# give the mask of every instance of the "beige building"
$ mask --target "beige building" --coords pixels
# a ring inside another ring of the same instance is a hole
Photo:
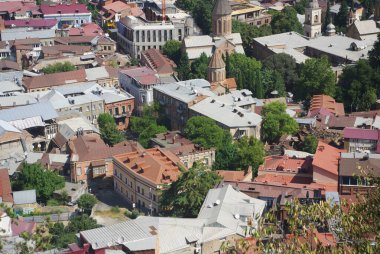
[[[266,13],[264,7],[259,6],[252,4],[244,2],[235,2],[231,1],[230,4],[232,11],[231,15],[233,20],[235,20],[260,27],[260,26],[265,25],[270,25],[272,19],[272,15]]]
[[[128,203],[132,204],[139,210],[151,214],[157,214],[159,210],[159,201],[160,191],[164,185],[168,185],[177,180],[181,172],[180,165],[182,165],[178,157],[175,156],[171,153],[158,148],[150,149],[124,153],[113,157],[114,179],[114,187],[115,191],[124,197]]]
[[[304,32],[307,37],[314,38],[320,35],[321,35],[321,27],[322,23],[321,21],[322,11],[317,0],[314,0],[310,2],[308,7],[306,8],[305,9],[305,15]]]

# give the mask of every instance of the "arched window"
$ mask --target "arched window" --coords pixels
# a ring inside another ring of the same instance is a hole
[[[319,21],[319,17],[320,16],[316,15],[314,17],[314,23],[318,23]]]
[[[222,22],[223,21],[219,20],[217,22],[217,30],[219,34],[222,33]]]
[[[227,29],[227,22],[228,21],[224,20],[224,24],[223,33],[226,33]]]

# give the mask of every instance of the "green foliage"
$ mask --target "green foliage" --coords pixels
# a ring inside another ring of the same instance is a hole
[[[193,8],[191,12],[195,22],[201,29],[204,35],[205,34],[210,34],[211,32],[212,14],[213,4],[213,0],[196,0]]]
[[[137,210],[135,210],[131,211],[127,210],[124,212],[124,214],[125,216],[131,219],[135,219],[139,216],[144,214],[139,213]]]
[[[366,111],[370,109],[374,105],[376,101],[378,96],[380,96],[380,73],[374,69],[373,69],[371,64],[366,60],[359,60],[355,66],[349,66],[345,67],[341,75],[339,80],[340,98],[344,103],[348,111]]]
[[[371,67],[377,70],[379,70],[380,64],[380,34],[378,34],[377,41],[374,43],[373,48],[368,54],[369,56],[369,61],[371,65]]]
[[[253,137],[249,137],[249,138],[245,136],[238,140],[237,144],[239,161],[241,168],[247,172],[249,166],[252,166],[252,171],[253,175],[257,175],[257,171],[259,167],[264,161],[265,151],[263,143]]]
[[[208,170],[202,163],[196,163],[189,170],[181,174],[177,181],[173,182],[167,189],[164,189],[160,200],[161,207],[163,207],[163,213],[173,216],[184,217],[196,217],[201,207],[209,189],[213,188],[220,180],[220,177],[213,171]]]
[[[270,93],[277,90],[278,94],[277,96],[283,97],[281,96],[286,96],[286,90],[285,86],[284,81],[280,73],[276,70],[269,69],[265,68],[264,67],[261,73],[261,82],[264,95],[265,98],[273,97],[274,96]]]
[[[181,57],[181,42],[174,40],[170,40],[166,42],[163,47],[162,50],[165,55],[172,60],[178,65]]]
[[[188,56],[186,52],[183,52],[181,55],[179,62],[176,69],[178,76],[179,79],[184,81],[190,79],[191,70],[190,68],[190,64]]]
[[[221,147],[222,141],[224,137],[225,133],[223,129],[217,125],[215,121],[210,118],[202,116],[196,116],[190,118],[187,122],[184,132],[185,136],[189,139],[194,143],[199,145],[207,149],[214,147]]]
[[[326,29],[328,25],[332,22],[330,11],[330,2],[327,3],[327,8],[324,21],[323,23],[322,32],[326,32]]]
[[[97,202],[97,200],[95,196],[91,194],[82,194],[78,200],[78,207],[83,211],[89,214],[90,214],[92,209]]]
[[[263,95],[262,85],[260,82],[261,63],[254,59],[246,56],[242,54],[231,54],[228,58],[228,68],[227,77],[230,78],[234,77],[237,83],[238,89],[242,89],[244,88],[249,90],[253,92],[257,98],[263,98],[264,94]]]
[[[196,59],[191,63],[191,67],[190,78],[193,79],[205,79],[207,80],[208,69],[209,59],[205,53],[203,52],[200,57]]]
[[[64,63],[59,62],[58,63],[52,64],[50,64],[43,68],[42,71],[44,74],[48,74],[61,72],[65,72],[72,71],[76,69],[74,65],[69,62],[62,62]]]
[[[242,22],[237,20],[233,20],[232,23],[232,32],[235,33],[240,33],[242,40],[244,49],[246,54],[250,56],[251,54],[252,56],[252,42],[254,38],[271,35],[272,34],[272,30],[270,26],[271,25],[263,25],[259,27]]]
[[[115,121],[112,115],[108,113],[101,113],[98,118],[98,122],[101,135],[101,136],[105,143],[106,143],[111,146],[120,142],[124,140],[124,135],[117,128],[116,122]]]
[[[298,14],[303,14],[301,15],[305,14],[305,8],[309,3],[309,1],[307,0],[301,0],[297,2],[296,3],[294,7]]]
[[[237,170],[239,167],[238,156],[239,156],[238,152],[238,148],[235,142],[234,144],[230,133],[226,131],[225,132],[225,133],[220,146],[217,148],[215,157],[215,161],[213,164],[213,169],[216,170]]]
[[[85,214],[81,214],[80,216],[76,216],[72,219],[69,222],[66,228],[67,231],[69,232],[73,232],[77,233],[81,231],[87,230],[99,227],[96,220],[90,217],[89,215]]]
[[[60,176],[55,172],[44,169],[41,164],[32,164],[24,163],[20,172],[15,180],[12,184],[14,190],[28,190],[35,189],[38,201],[45,202],[52,197],[53,192],[64,187],[64,178]]]
[[[286,113],[286,105],[282,103],[278,102],[273,102],[264,106],[262,110],[263,121],[262,124],[262,139],[271,142],[277,141],[282,135],[287,134],[294,134],[298,131],[299,127],[297,122]]]
[[[286,91],[292,92],[295,88],[295,86],[298,81],[298,73],[296,61],[293,57],[289,55],[284,53],[279,53],[281,54],[275,54],[267,58],[262,62],[264,67],[271,70],[278,72],[281,76],[285,83]]]
[[[345,27],[347,26],[347,22],[349,11],[349,9],[346,0],[343,0],[341,3],[341,5],[338,13],[335,18],[335,22],[334,22],[336,26],[341,27]]]
[[[138,140],[141,145],[147,149],[150,145],[150,139],[156,136],[156,134],[166,132],[167,128],[163,125],[158,124],[163,121],[159,117],[159,104],[155,103],[152,105],[148,105],[144,106],[142,116],[138,117],[131,117],[130,121],[131,125],[130,124],[131,131],[139,136]]]
[[[120,213],[120,208],[118,206],[114,206],[111,208],[111,212],[113,213],[117,213],[115,214]]]
[[[299,32],[297,33],[303,34],[303,30],[302,25],[299,21],[297,17],[297,13],[295,9],[292,7],[285,7],[281,12],[277,11],[271,11],[272,17],[271,25],[272,29],[272,33],[275,34],[294,31],[295,32]]]
[[[316,151],[318,144],[318,140],[314,135],[310,134],[306,136],[305,139],[303,143],[302,150],[311,154],[314,154]]]
[[[301,100],[310,100],[313,95],[322,94],[329,95],[334,97],[336,92],[335,75],[326,56],[321,58],[315,58],[307,59],[300,67],[298,86],[296,87],[294,91],[296,99]]]

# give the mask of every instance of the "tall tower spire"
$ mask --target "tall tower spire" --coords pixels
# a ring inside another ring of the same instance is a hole
[[[232,30],[232,20],[231,16],[232,10],[228,2],[228,0],[216,0],[215,3],[212,14],[212,31],[215,36],[225,36],[231,34]]]
[[[313,38],[321,34],[321,16],[322,12],[318,2],[318,0],[312,0],[309,4],[305,9],[305,15],[304,32],[307,37]]]

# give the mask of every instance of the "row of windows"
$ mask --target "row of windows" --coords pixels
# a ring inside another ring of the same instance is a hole
[[[101,110],[103,109],[103,104],[101,103],[98,104],[98,109]],[[96,110],[96,105],[94,102],[92,105],[92,110]],[[86,112],[90,111],[91,107],[90,106],[86,106]],[[79,112],[83,112],[83,108],[81,107],[78,108]]]
[[[173,38],[173,31],[171,30],[144,30],[140,31],[136,31],[136,42],[146,42],[165,42],[168,40],[172,40]]]
[[[128,178],[126,176],[123,181],[123,176],[120,172],[119,175],[117,171],[115,173],[116,178],[117,177],[128,186],[128,182],[129,182],[130,188],[134,189],[133,188],[133,186],[132,181],[128,181]],[[141,195],[145,196],[145,189],[139,186],[137,186],[137,193],[141,194]],[[151,190],[149,190],[149,196],[148,194],[149,199],[153,200],[155,203],[156,199],[156,195],[152,194]]]
[[[153,48],[157,49],[162,50],[162,46],[159,46],[156,45],[152,46],[137,46],[137,52],[140,52],[140,48],[142,52],[143,51],[147,50],[151,48]]]
[[[109,113],[112,115],[119,115],[120,113],[121,112],[123,114],[127,112],[126,110],[126,106],[122,106],[121,109],[121,110],[120,112],[120,107],[116,107],[111,109],[109,109]],[[131,105],[128,105],[128,112],[131,112],[132,108],[131,109]]]

